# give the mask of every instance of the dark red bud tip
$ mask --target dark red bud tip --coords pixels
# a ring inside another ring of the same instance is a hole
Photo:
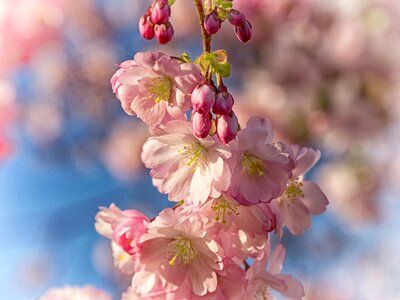
[[[238,11],[234,9],[233,9],[229,12],[228,17],[228,19],[231,24],[235,26],[243,26],[246,20],[244,15]]]
[[[202,114],[195,112],[193,115],[192,121],[193,131],[194,135],[200,138],[204,138],[209,134],[212,124],[212,117],[211,113]]]
[[[139,27],[140,35],[145,39],[149,40],[153,39],[155,34],[154,27],[154,26],[150,20],[149,16],[145,16],[147,15],[141,17],[139,23]]]
[[[202,114],[208,113],[213,105],[215,101],[216,94],[214,89],[211,85],[207,84],[199,84],[193,91],[191,97],[192,107],[195,112]]]
[[[165,44],[169,42],[172,38],[174,34],[174,31],[172,26],[168,21],[167,23],[159,25],[155,25],[155,35],[157,39],[157,41],[161,44]]]
[[[231,113],[234,102],[234,100],[231,94],[226,92],[221,92],[217,94],[215,102],[213,106],[213,113],[220,115],[230,114]]]
[[[155,0],[151,8],[151,19],[154,24],[162,24],[167,23],[170,15],[170,8],[167,0]]]
[[[236,137],[238,129],[238,121],[236,116],[232,111],[230,114],[226,115],[221,115],[217,120],[216,130],[218,138],[224,143],[226,144],[228,143]]]
[[[245,22],[243,26],[235,26],[235,33],[237,37],[241,42],[245,43],[251,39],[252,35],[252,27],[249,21],[247,20],[245,20]]]
[[[217,10],[215,8],[210,14],[206,15],[204,23],[204,27],[208,34],[212,35],[213,34],[217,33],[221,27],[221,21],[218,16]]]

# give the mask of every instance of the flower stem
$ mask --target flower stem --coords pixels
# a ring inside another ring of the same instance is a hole
[[[202,39],[203,45],[203,49],[204,53],[209,53],[211,50],[211,35],[209,35],[206,31],[204,27],[204,20],[205,18],[204,13],[204,9],[203,5],[202,0],[194,0],[194,3],[196,7],[198,18],[199,23],[201,30]]]

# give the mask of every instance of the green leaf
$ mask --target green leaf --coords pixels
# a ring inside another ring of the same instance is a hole
[[[168,0],[169,7],[170,6],[171,6],[177,1],[175,0]]]
[[[230,65],[227,61],[227,56],[226,51],[222,50],[217,50],[213,52],[200,55],[195,61],[196,64],[199,65],[204,76],[208,69],[210,69],[210,72],[224,78],[230,76]]]
[[[221,77],[225,78],[230,76],[230,64],[227,62],[220,62],[222,63],[217,63],[214,65],[213,66],[215,73],[221,75]]]
[[[188,54],[188,53],[185,52],[181,54],[179,58],[180,58],[181,61],[187,63],[191,63],[192,61]]]

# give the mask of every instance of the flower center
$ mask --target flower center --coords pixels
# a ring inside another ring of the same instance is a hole
[[[261,176],[264,174],[265,168],[264,164],[260,159],[255,156],[251,154],[243,153],[243,157],[241,162],[246,171],[249,175],[256,175]]]
[[[202,166],[207,162],[208,152],[206,148],[201,144],[200,143],[196,143],[189,146],[184,146],[182,149],[178,150],[179,156],[180,154],[180,161],[187,166],[190,170],[194,171],[197,167],[201,167]]]
[[[233,202],[229,201],[228,201],[222,197],[219,197],[219,198],[215,200],[211,208],[214,212],[216,215],[215,221],[221,221],[222,225],[226,223],[226,218],[227,216],[231,216],[232,214],[239,215],[238,209],[239,205]]]
[[[180,236],[177,237],[177,238],[168,245],[168,251],[166,251],[170,254],[167,259],[169,260],[169,265],[172,266],[177,262],[179,264],[183,263],[181,264],[187,265],[191,263],[191,261],[192,261],[198,257],[198,253],[197,251],[193,246],[190,240],[184,237]]]
[[[295,203],[297,198],[300,197],[304,197],[304,193],[302,188],[303,186],[302,182],[297,179],[290,179],[286,189],[282,196],[279,198],[279,202],[288,200],[293,204]]]
[[[150,88],[150,91],[155,98],[155,103],[159,103],[162,100],[169,102],[170,100],[171,93],[172,89],[172,82],[170,78],[168,77],[158,77],[151,80],[152,84]]]

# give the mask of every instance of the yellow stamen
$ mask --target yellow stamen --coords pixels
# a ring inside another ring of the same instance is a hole
[[[296,201],[298,197],[304,198],[303,185],[303,183],[296,178],[290,180],[284,193],[279,197],[278,201],[281,202],[283,201],[290,205],[290,203],[294,204]],[[288,200],[291,202],[287,203],[287,201]]]
[[[225,225],[227,216],[232,216],[232,214],[239,215],[238,209],[239,205],[231,201],[226,200],[222,197],[216,199],[211,207],[211,208],[214,212],[216,215],[215,221],[222,221],[220,222]]]
[[[178,236],[175,240],[171,242],[168,246],[167,254],[166,258],[169,259],[169,265],[172,266],[177,262],[179,264],[189,265],[191,262],[198,257],[198,252],[193,246],[190,240],[182,236]]]
[[[208,152],[206,148],[201,144],[200,143],[196,143],[189,146],[185,146],[181,149],[177,151],[180,156],[180,161],[185,165],[191,170],[193,171],[198,167],[204,167],[207,162]]]
[[[249,175],[256,175],[261,176],[264,174],[265,168],[264,164],[260,159],[255,156],[251,154],[243,153],[243,157],[241,162],[246,171]]]
[[[152,85],[150,89],[151,94],[155,97],[155,103],[159,103],[162,100],[169,102],[170,102],[171,93],[173,84],[170,78],[168,77],[158,77],[151,80],[152,81]]]

